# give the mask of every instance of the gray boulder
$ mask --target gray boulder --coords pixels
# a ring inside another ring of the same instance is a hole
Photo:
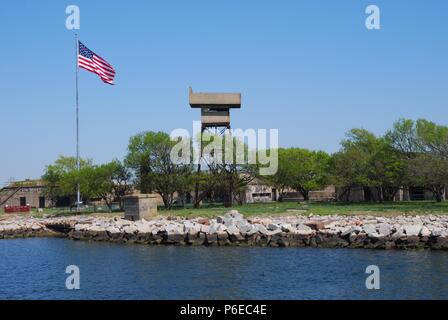
[[[241,214],[236,210],[231,210],[225,214],[225,217],[230,218],[228,217],[238,220],[244,220],[244,216]]]
[[[301,235],[310,235],[314,233],[314,229],[304,224],[298,224],[296,228],[295,233]]]
[[[184,232],[189,234],[191,235],[198,234],[201,230],[201,225],[193,222],[191,222],[187,220],[188,221],[185,221],[183,225],[184,227]]]
[[[422,230],[423,225],[419,224],[415,224],[417,225],[405,225],[403,228],[407,236],[417,236],[419,235],[421,230]]]
[[[383,237],[388,236],[390,235],[392,231],[392,227],[387,223],[380,223],[377,228],[379,235]]]
[[[241,234],[239,229],[235,226],[230,226],[232,227],[227,228],[227,232],[231,241],[240,241],[244,240],[244,238]]]
[[[243,221],[238,221],[236,224],[236,228],[238,228],[239,229],[241,233],[247,233],[251,232],[254,228],[252,225],[245,220],[244,221],[242,220]]]
[[[136,233],[138,229],[133,225],[128,225],[130,226],[125,226],[121,229],[127,234],[132,234]]]
[[[374,224],[364,224],[362,227],[362,229],[365,233],[369,235],[370,234],[375,234],[376,232],[376,228]]]
[[[276,224],[272,223],[270,223],[267,227],[267,228],[269,231],[280,230],[280,226]]]
[[[111,234],[120,234],[121,232],[122,231],[118,228],[114,226],[110,226],[106,228],[106,231]]]
[[[290,232],[294,230],[295,228],[289,223],[284,223],[286,224],[281,224],[280,227],[282,231],[286,232]]]
[[[423,226],[420,232],[420,235],[423,237],[429,237],[431,234],[431,232],[428,227],[424,226]]]
[[[238,213],[239,212],[235,210],[231,210],[224,215],[224,217],[219,217],[217,218],[217,222],[223,224],[227,227],[235,226],[236,225],[239,223],[244,223],[248,221],[244,218],[242,214]]]
[[[255,224],[254,226],[258,231],[261,234],[266,235],[268,234],[268,230],[267,229],[264,225],[260,224]]]

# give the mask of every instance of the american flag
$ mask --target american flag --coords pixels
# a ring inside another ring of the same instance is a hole
[[[105,60],[90,50],[78,40],[79,53],[78,51],[78,66],[92,72],[97,74],[101,78],[103,82],[113,85],[113,80],[115,75],[115,71],[113,67]]]

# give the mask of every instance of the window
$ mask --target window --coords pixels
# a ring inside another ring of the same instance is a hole
[[[270,197],[271,195],[271,193],[253,193],[252,196],[255,197]]]

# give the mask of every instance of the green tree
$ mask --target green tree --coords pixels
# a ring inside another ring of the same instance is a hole
[[[408,119],[401,119],[394,123],[393,129],[387,132],[386,136],[395,148],[410,158],[419,153],[436,154],[446,158],[448,158],[448,127],[446,126],[438,125],[433,122],[423,119],[419,119],[415,121]]]
[[[82,174],[82,170],[89,170],[92,166],[92,160],[80,159],[80,170],[77,169],[77,162],[75,157],[60,156],[55,162],[54,164],[46,166],[42,179],[47,185],[45,193],[55,204],[58,198],[63,197],[69,197],[73,202],[76,197],[78,182],[81,187],[81,193],[84,199],[87,199],[90,195],[90,190],[88,184],[88,175]]]
[[[330,182],[342,191],[337,194],[339,201],[349,201],[352,188],[358,186],[363,186],[368,184],[368,180],[364,169],[367,164],[364,155],[354,148],[347,148],[336,153],[332,157],[330,167]]]
[[[186,181],[186,177],[191,174],[192,167],[191,164],[178,164],[173,162],[171,158],[171,151],[173,147],[177,142],[171,140],[169,135],[163,132],[143,132],[130,138],[127,155],[125,161],[126,165],[133,169],[139,186],[142,193],[157,193],[161,196],[166,208],[171,208],[173,204],[175,191],[183,190],[183,185]]]
[[[202,158],[205,163],[205,167],[203,172],[195,175],[196,183],[196,189],[202,192],[195,192],[195,205],[198,206],[198,200],[208,198],[212,201],[215,194],[219,194],[224,196],[224,206],[231,206],[235,204],[242,205],[243,199],[243,194],[249,182],[253,180],[258,166],[256,164],[257,160],[256,155],[253,150],[249,150],[248,145],[238,137],[233,137],[229,134],[221,135],[204,132],[198,139],[202,139]]]
[[[392,146],[399,152],[406,163],[406,185],[423,187],[434,194],[434,198],[438,201],[441,201],[444,190],[447,184],[448,170],[448,127],[435,124],[435,123],[422,119],[415,121],[408,119],[400,119],[394,125],[393,129],[389,131],[386,135]]]
[[[111,211],[112,208],[112,203],[116,201],[119,203],[120,209],[123,209],[123,198],[132,192],[131,176],[132,177],[130,170],[117,160],[114,160],[108,163],[96,166],[85,168],[80,172],[86,184],[87,193],[94,197],[101,198],[106,204]]]
[[[407,158],[413,158],[417,154],[423,151],[422,143],[418,138],[416,126],[413,120],[407,119],[400,119],[394,123],[393,128],[386,133],[385,138],[389,144],[403,156]]]
[[[326,153],[322,151],[311,151],[306,149],[294,148],[280,148],[278,151],[278,168],[277,173],[270,177],[267,177],[266,180],[278,188],[283,191],[288,188],[294,189],[302,194],[304,200],[309,200],[309,192],[313,190],[318,190],[323,188],[327,185],[330,160],[330,156]]]
[[[448,127],[446,126],[438,125],[433,122],[422,119],[418,119],[415,125],[417,138],[420,144],[420,151],[427,153],[436,154],[448,159]]]
[[[443,200],[443,196],[445,189],[448,185],[448,160],[440,155],[429,154],[421,153],[408,161],[408,166],[407,168],[410,173],[410,184],[414,186],[420,186],[433,193],[434,198],[437,202],[441,202]]]
[[[345,184],[343,193],[355,186],[361,186],[375,189],[377,193],[372,195],[376,201],[392,201],[405,180],[405,162],[386,137],[377,137],[372,133],[364,129],[352,129],[347,134],[347,138],[341,143],[342,147],[340,151],[334,155],[332,163],[333,179],[337,185]]]

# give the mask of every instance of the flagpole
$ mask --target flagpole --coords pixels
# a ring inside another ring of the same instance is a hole
[[[79,173],[80,168],[79,147],[79,109],[78,88],[78,59],[79,47],[78,34],[75,34],[76,48],[76,164],[78,172]],[[78,179],[77,186],[77,211],[79,214],[80,210],[80,183]],[[79,180],[79,175],[78,178]]]

